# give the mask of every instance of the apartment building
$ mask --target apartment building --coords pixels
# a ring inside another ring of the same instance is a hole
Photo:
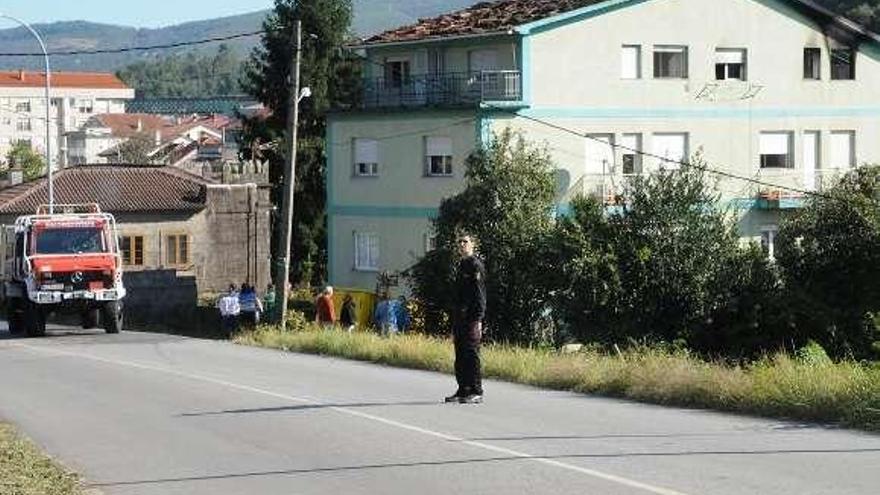
[[[363,102],[359,109],[337,112],[329,119],[327,189],[330,280],[334,285],[373,288],[377,272],[405,269],[431,248],[431,221],[442,198],[462,190],[465,157],[506,127],[521,131],[532,141],[546,144],[555,162],[560,210],[577,194],[593,194],[607,198],[621,192],[630,176],[676,167],[698,151],[715,173],[723,200],[737,211],[742,237],[761,240],[772,257],[776,229],[781,217],[802,206],[807,192],[822,190],[844,171],[865,163],[880,163],[880,37],[806,0],[505,0],[487,3],[372,36],[356,48],[365,57]],[[751,178],[766,184],[745,181],[731,176]]]
[[[49,127],[52,155],[56,165],[64,166],[69,163],[69,151],[66,140],[67,133],[79,129],[92,115],[108,113],[124,113],[126,101],[134,98],[134,91],[111,73],[52,72],[51,78]],[[24,141],[34,149],[45,153],[46,142],[45,73],[21,71],[0,72],[0,161],[5,161],[6,154],[14,143]]]

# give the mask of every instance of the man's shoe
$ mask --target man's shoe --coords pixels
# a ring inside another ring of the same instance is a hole
[[[451,395],[444,398],[444,402],[447,403],[454,403],[459,402],[466,396],[460,391],[456,391],[455,393]]]
[[[483,398],[482,395],[476,394],[470,394],[460,399],[460,403],[467,404],[478,404],[483,402]]]

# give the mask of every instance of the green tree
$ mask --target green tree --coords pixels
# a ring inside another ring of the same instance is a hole
[[[120,164],[147,165],[154,162],[149,153],[155,149],[155,143],[153,138],[146,134],[139,134],[131,137],[122,143],[117,148],[117,155],[111,159]]]
[[[221,44],[214,55],[203,55],[192,51],[182,55],[172,55],[155,60],[139,62],[129,65],[117,72],[118,76],[127,84],[136,90],[139,97],[203,97],[207,95],[229,95],[241,93],[242,89],[239,83],[239,78],[243,68],[243,61],[227,44]]]
[[[778,236],[778,260],[795,315],[799,343],[813,339],[833,354],[839,356],[850,354],[860,357],[868,356],[872,342],[880,339],[873,319],[880,311],[880,166],[859,168],[849,173],[833,188],[809,199],[807,206],[781,224]]]
[[[439,247],[417,263],[409,272],[415,294],[423,304],[428,326],[438,331],[452,309],[452,283],[456,257],[455,238],[462,230],[477,237],[479,255],[483,258],[487,272],[487,328],[489,336],[496,340],[519,342],[533,342],[541,340],[543,329],[538,326],[548,307],[548,293],[537,281],[541,267],[535,262],[551,230],[555,184],[550,157],[546,150],[529,145],[521,136],[508,130],[495,136],[487,148],[475,151],[466,161],[466,188],[459,194],[442,201],[438,218],[434,224]]]
[[[19,141],[14,144],[12,148],[8,151],[6,158],[9,168],[17,168],[23,170],[24,179],[28,181],[41,177],[46,171],[45,162],[42,156],[33,150],[29,144]]]
[[[257,138],[262,143],[276,143],[262,156],[270,161],[270,180],[273,185],[273,202],[280,204],[285,165],[286,135],[291,76],[294,56],[296,19],[302,20],[303,29],[303,47],[301,73],[302,85],[311,88],[312,96],[302,101],[300,111],[292,246],[292,278],[301,281],[308,261],[313,263],[311,283],[319,283],[325,279],[326,268],[325,189],[324,178],[326,147],[333,143],[325,143],[326,112],[331,108],[351,105],[358,78],[357,64],[342,47],[348,35],[352,17],[351,0],[276,0],[274,10],[265,21],[261,46],[255,49],[246,67],[243,83],[245,90],[271,110],[271,114],[266,120],[252,120],[246,123],[243,149],[248,150]],[[272,247],[277,252],[277,235]]]

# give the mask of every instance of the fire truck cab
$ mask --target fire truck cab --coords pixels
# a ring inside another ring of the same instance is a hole
[[[118,333],[123,326],[122,301],[126,293],[122,280],[122,263],[114,215],[101,212],[97,204],[81,205],[56,205],[51,215],[47,206],[38,207],[36,214],[19,217],[11,228],[4,229],[5,258],[2,264],[3,291],[10,333],[16,334],[24,333],[30,336],[40,336],[45,334],[47,316],[53,312],[72,312],[80,314],[83,328],[102,326],[107,333]]]

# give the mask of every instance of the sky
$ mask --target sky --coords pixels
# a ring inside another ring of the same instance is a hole
[[[11,15],[29,23],[43,23],[67,20],[84,20],[94,22],[148,28],[164,27],[185,22],[235,15],[272,8],[274,4],[273,0],[190,0],[186,1],[174,0],[0,0],[0,13]],[[16,27],[9,19],[0,19],[0,29]]]

